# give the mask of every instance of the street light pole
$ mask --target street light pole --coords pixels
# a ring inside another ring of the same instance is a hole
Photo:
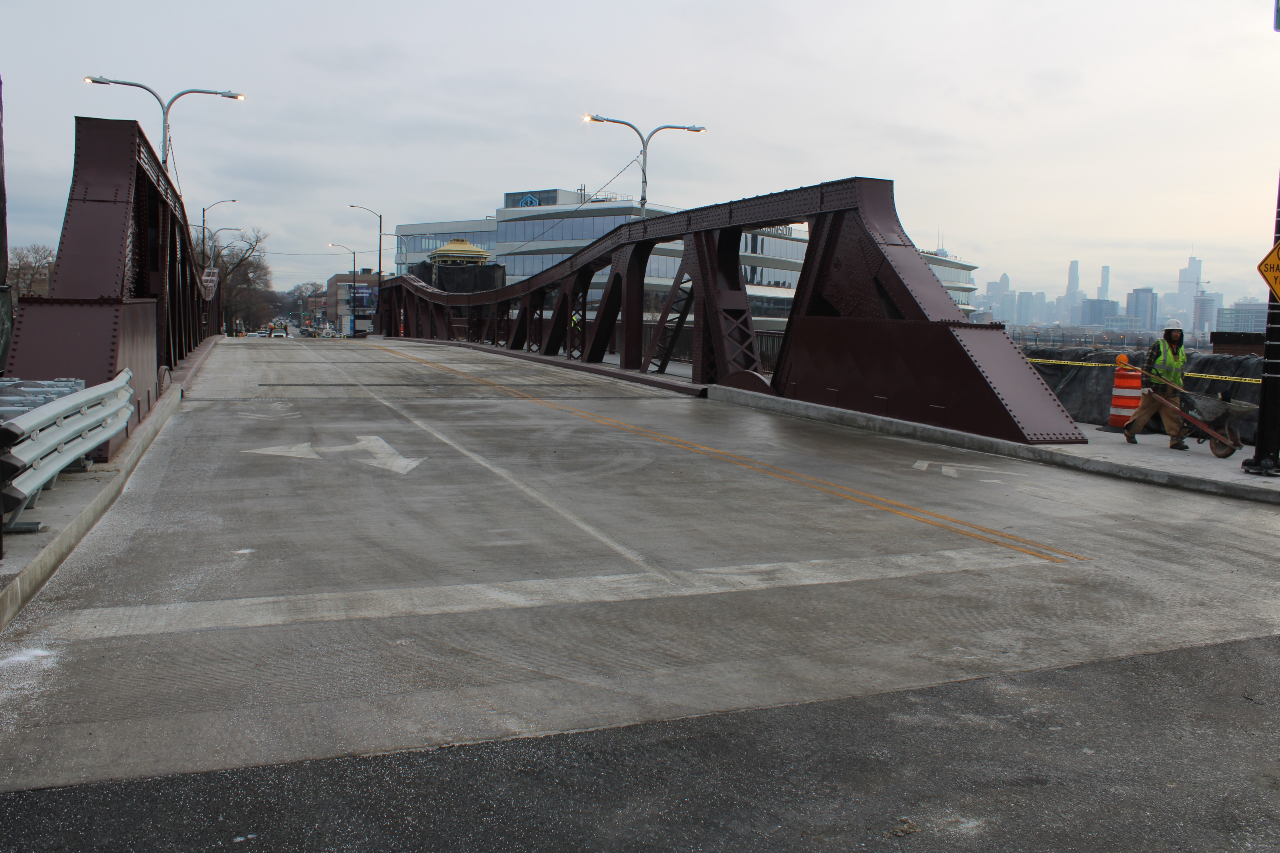
[[[383,219],[382,215],[366,207],[355,205],[349,205],[349,208],[360,209],[367,211],[376,216],[379,222],[378,231],[379,235],[378,248],[378,282],[381,283],[382,279],[382,235]]]
[[[642,175],[642,191],[640,207],[640,217],[642,221],[646,217],[647,195],[647,157],[649,142],[656,133],[665,129],[678,129],[696,133],[706,132],[706,127],[696,126],[687,126],[665,125],[657,127],[646,136],[633,124],[627,121],[604,117],[597,114],[592,114],[584,117],[584,121],[595,122],[615,123],[627,126],[636,132],[642,143],[641,161]]]
[[[232,199],[219,201],[202,209],[202,220],[201,224],[202,232],[202,237],[207,233],[206,218],[207,210],[211,209],[221,203],[237,203],[239,200]],[[205,252],[205,266],[208,266],[208,261],[207,252]],[[218,229],[222,231],[226,229]]]
[[[178,99],[188,94],[208,94],[241,101],[245,100],[245,95],[227,90],[222,91],[198,89],[188,89],[175,94],[167,103],[152,89],[144,84],[101,77],[87,76],[83,78],[86,83],[104,85],[122,85],[144,89],[155,97],[162,110],[162,139],[161,143],[162,151],[161,164],[167,175],[168,135],[168,115],[171,108]]]
[[[356,251],[349,248],[343,245],[330,243],[328,246],[342,248],[352,253],[353,262],[352,275],[352,280],[351,289],[349,293],[349,302],[353,299],[356,282],[356,271],[357,267],[356,256]],[[335,309],[338,307],[335,304]]]

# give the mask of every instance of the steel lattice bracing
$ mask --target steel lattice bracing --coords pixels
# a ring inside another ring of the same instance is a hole
[[[1026,443],[1082,443],[1086,440],[1063,407],[999,325],[971,325],[921,257],[897,218],[891,181],[854,178],[624,224],[555,266],[510,287],[479,293],[446,293],[407,275],[383,282],[379,304],[381,328],[390,336],[469,341],[599,363],[614,339],[623,370],[664,371],[681,326],[693,324],[693,381],[728,386]],[[764,377],[739,259],[742,231],[803,221],[809,223],[810,239],[773,378]],[[683,240],[683,260],[648,348],[643,339],[644,271],[656,244]],[[586,300],[593,274],[608,268],[595,318],[587,318]],[[430,315],[432,323],[411,319]]]
[[[205,292],[200,281],[183,204],[137,122],[76,117],[76,148],[71,190],[47,298],[24,298],[15,310],[14,336],[4,375],[26,379],[78,378],[93,386],[109,380],[126,367],[131,369],[136,397],[134,422],[145,416],[165,387],[169,370],[222,325],[218,288]],[[109,449],[112,453],[124,438],[119,435]]]

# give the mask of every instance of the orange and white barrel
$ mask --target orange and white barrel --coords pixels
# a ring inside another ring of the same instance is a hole
[[[1110,410],[1109,426],[1123,428],[1129,421],[1140,404],[1142,387],[1140,370],[1121,366],[1116,366]]]

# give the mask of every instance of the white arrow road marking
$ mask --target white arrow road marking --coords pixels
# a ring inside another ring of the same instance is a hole
[[[357,460],[364,464],[402,474],[407,474],[427,458],[405,458],[378,436],[358,436],[358,443],[342,446],[314,448],[310,442],[301,444],[242,451],[241,452],[309,459],[322,459],[316,451],[327,452],[341,452],[355,450],[364,450],[373,456],[373,460]]]
[[[937,465],[940,469],[942,474],[949,477],[958,478],[960,469],[966,470],[992,472],[1012,476],[1029,476],[1014,472],[1004,471],[986,466],[962,464],[947,464],[918,460],[912,466],[913,470],[928,471],[932,465]],[[1000,482],[993,480],[983,480],[983,482]]]
[[[246,450],[240,452],[268,455],[273,455],[298,458],[317,459],[322,458],[313,450],[311,442],[302,444],[274,447],[252,450]]]
[[[367,451],[373,456],[373,460],[358,460],[365,464],[402,474],[407,474],[420,464],[426,458],[407,458],[402,456],[378,436],[357,436],[358,444],[328,448],[315,448],[325,452],[334,452],[358,449],[363,449]]]

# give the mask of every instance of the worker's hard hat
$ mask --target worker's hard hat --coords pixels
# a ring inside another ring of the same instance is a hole
[[[1166,323],[1164,329],[1166,330],[1175,329],[1180,330],[1182,329],[1182,325],[1180,321],[1176,319],[1169,319]]]

